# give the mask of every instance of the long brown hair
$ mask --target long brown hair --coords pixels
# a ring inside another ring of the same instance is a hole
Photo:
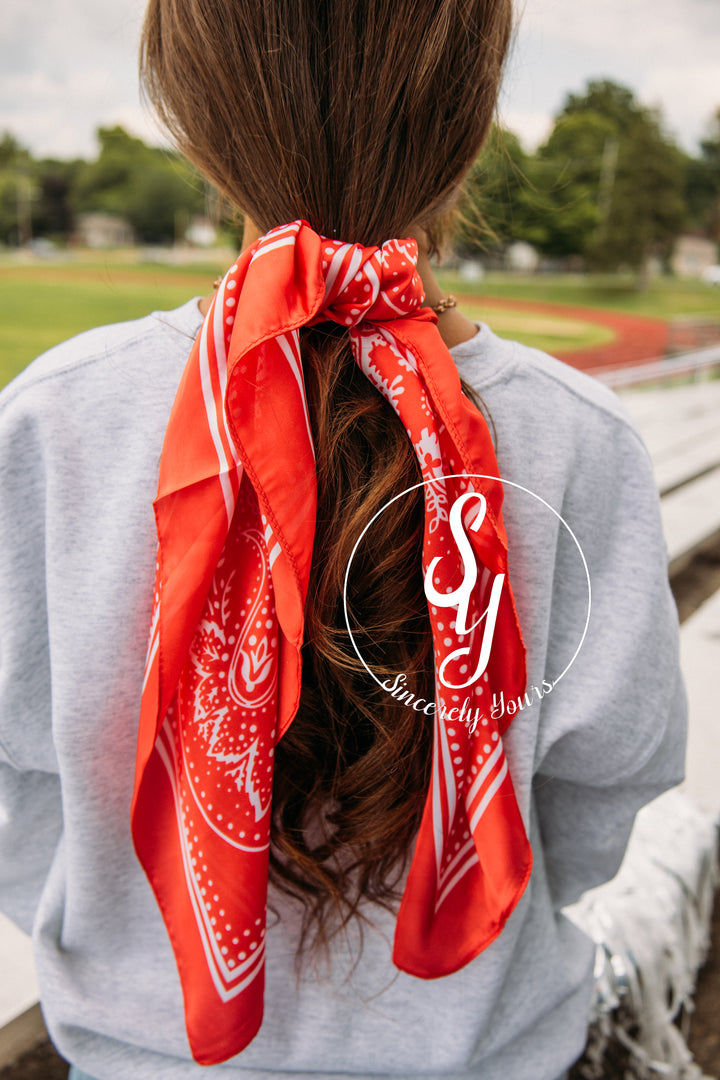
[[[422,227],[436,245],[438,218],[450,208],[489,130],[511,29],[510,0],[150,0],[142,42],[141,67],[145,91],[182,152],[262,230],[302,217],[321,235],[372,245]],[[276,750],[270,860],[274,884],[304,901],[308,928],[320,943],[356,914],[363,897],[391,906],[420,819],[429,780],[432,740],[431,720],[396,701],[368,677],[349,640],[343,610],[343,582],[352,551],[365,526],[389,499],[421,480],[415,452],[393,410],[353,363],[345,330],[328,323],[302,332],[304,371],[317,458],[318,520],[306,614],[302,693],[298,715]],[[375,521],[371,542],[358,548],[348,589],[349,619],[361,652],[379,680],[405,673],[410,687],[431,700],[433,683],[432,645],[421,573],[423,498],[420,489]]]

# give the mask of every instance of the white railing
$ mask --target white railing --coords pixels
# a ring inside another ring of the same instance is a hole
[[[647,383],[660,383],[677,378],[698,377],[715,369],[720,370],[720,345],[713,345],[680,355],[640,363],[628,366],[608,366],[591,369],[587,373],[614,389],[624,388]]]

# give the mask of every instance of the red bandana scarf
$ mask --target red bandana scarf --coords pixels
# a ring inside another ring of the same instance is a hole
[[[316,491],[314,451],[302,373],[299,328],[327,319],[348,327],[355,360],[402,420],[421,464],[425,501],[423,568],[435,651],[436,689],[433,703],[411,697],[401,674],[384,684],[388,693],[435,718],[431,783],[397,920],[393,959],[398,968],[425,979],[446,975],[465,965],[496,938],[521,896],[530,874],[531,855],[502,746],[503,725],[491,718],[493,693],[516,699],[525,692],[525,652],[507,574],[507,544],[501,516],[502,485],[487,478],[499,473],[487,424],[461,392],[458,373],[423,297],[415,241],[391,240],[378,249],[327,240],[299,221],[270,232],[240,257],[219,286],[182,378],[165,436],[155,508],[159,550],[150,641],[142,702],[132,822],[134,844],[162,911],[178,964],[191,1051],[200,1064],[220,1063],[245,1048],[262,1025],[269,834],[274,746],[292,722],[300,696],[303,613],[315,531]]]

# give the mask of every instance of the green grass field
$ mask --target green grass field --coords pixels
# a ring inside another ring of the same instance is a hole
[[[645,293],[637,292],[632,276],[614,275],[515,275],[496,273],[487,274],[478,284],[462,281],[457,273],[442,272],[439,276],[445,290],[459,294],[544,302],[562,305],[597,308],[631,314],[669,319],[679,315],[713,315],[720,318],[720,288],[697,281],[684,281],[668,278],[654,280],[650,289]]]
[[[105,323],[138,318],[153,310],[172,309],[193,296],[210,293],[214,279],[225,268],[231,256],[227,252],[201,266],[184,267],[133,261],[134,253],[109,253],[106,257],[81,255],[72,262],[40,262],[30,265],[15,264],[7,257],[0,261],[0,386],[8,381],[38,354],[82,330]],[[720,289],[696,283],[658,281],[647,294],[636,294],[630,281],[612,278],[487,275],[479,284],[465,284],[453,273],[440,274],[444,289],[474,298],[462,307],[471,317],[488,322],[496,332],[557,354],[613,340],[611,331],[580,318],[483,308],[482,298],[486,296],[598,308],[669,318],[681,314],[713,313],[720,318]]]
[[[609,343],[615,339],[611,329],[576,318],[559,317],[553,314],[537,314],[493,308],[485,309],[481,303],[469,298],[462,305],[463,313],[475,321],[488,323],[499,336],[509,338],[559,356],[567,352]]]
[[[170,267],[99,264],[83,265],[0,267],[0,384],[6,383],[37,355],[54,345],[84,330],[103,324],[139,318],[151,311],[174,308],[195,295],[202,296],[212,291],[212,284],[221,268],[211,267],[186,270]]]

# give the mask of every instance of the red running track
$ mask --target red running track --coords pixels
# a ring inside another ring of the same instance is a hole
[[[669,336],[668,322],[658,318],[625,314],[591,308],[558,305],[553,303],[483,297],[467,297],[475,304],[486,309],[509,309],[531,313],[564,316],[607,327],[615,334],[615,340],[601,345],[558,353],[558,358],[581,370],[588,370],[605,366],[628,366],[660,358],[665,355]]]

